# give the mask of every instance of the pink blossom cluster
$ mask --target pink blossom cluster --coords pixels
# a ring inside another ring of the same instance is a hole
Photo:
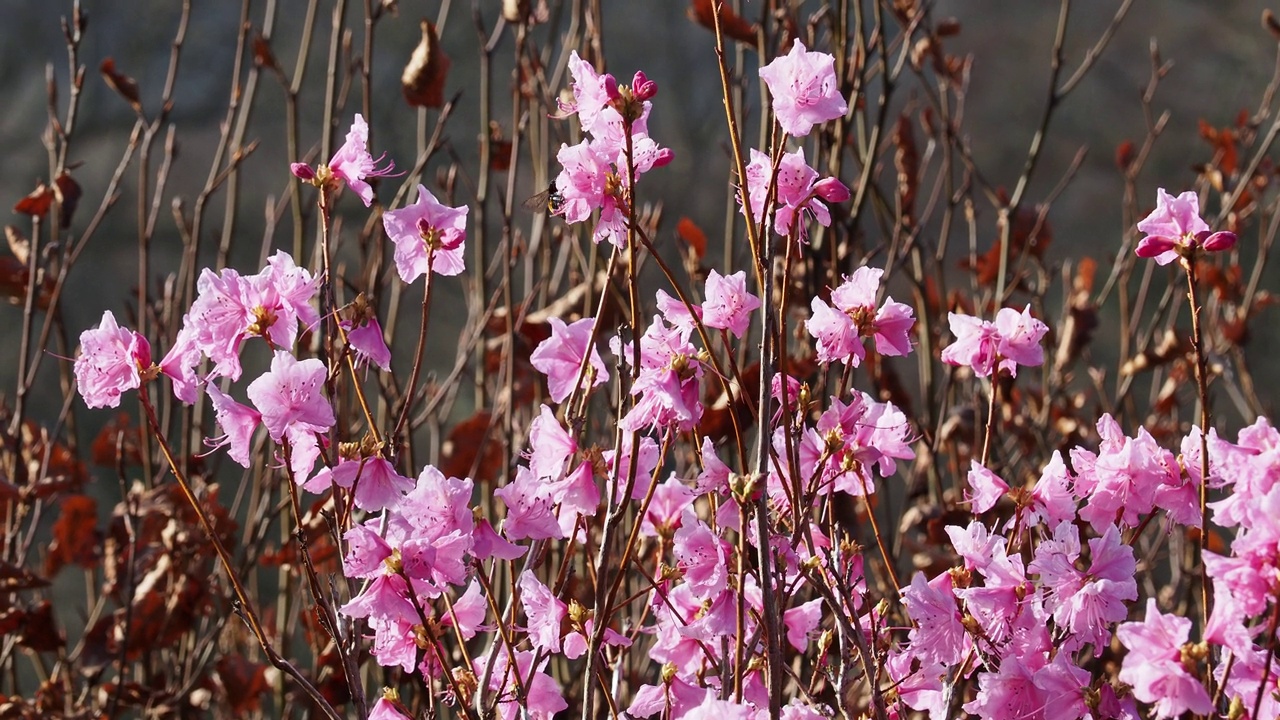
[[[873,338],[878,353],[888,356],[906,356],[911,348],[909,335],[915,323],[914,313],[911,308],[890,298],[881,301],[877,299],[883,270],[863,266],[831,292],[831,306],[817,296],[810,302],[813,314],[806,324],[808,332],[816,340],[817,358],[820,363],[842,362],[857,368],[865,357],[864,338]]]
[[[555,213],[571,224],[587,221],[598,210],[599,215],[593,235],[596,244],[606,239],[619,249],[626,247],[626,226],[632,182],[651,170],[668,164],[673,157],[672,151],[657,144],[647,133],[647,120],[652,107],[650,100],[657,92],[657,86],[640,71],[635,74],[631,87],[620,86],[612,75],[600,74],[574,51],[569,59],[569,71],[573,78],[573,102],[560,102],[560,109],[566,115],[576,115],[586,139],[574,146],[562,145],[556,156],[563,168],[553,184],[559,200]]]
[[[942,351],[942,361],[953,365],[969,367],[979,377],[989,376],[994,371],[1004,371],[1016,377],[1018,366],[1040,366],[1043,362],[1043,349],[1039,343],[1049,329],[1044,323],[1032,316],[1028,305],[1020,312],[1011,308],[1002,308],[992,323],[972,316],[953,313],[948,315],[950,330],[957,340]]]

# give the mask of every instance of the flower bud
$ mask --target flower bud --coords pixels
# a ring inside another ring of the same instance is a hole
[[[851,195],[851,190],[835,177],[828,177],[820,180],[813,186],[813,193],[825,201],[833,203],[841,203],[850,199]]]
[[[315,177],[315,170],[308,164],[299,162],[290,164],[291,171],[294,176],[304,181],[312,181]]]
[[[1222,231],[1211,233],[1211,234],[1206,231],[1197,235],[1197,240],[1205,250],[1210,252],[1225,251],[1234,247],[1237,241],[1237,237],[1235,233],[1228,231]]]
[[[649,80],[643,71],[637,71],[634,76],[632,83],[632,90],[635,100],[642,102],[651,98],[657,94],[657,86],[656,82]]]

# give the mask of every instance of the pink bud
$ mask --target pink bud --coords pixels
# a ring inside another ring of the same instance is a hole
[[[1168,238],[1157,236],[1147,236],[1139,241],[1138,245],[1135,252],[1139,257],[1150,258],[1156,257],[1170,250],[1174,249],[1175,243]]]
[[[816,183],[813,188],[813,193],[824,200],[834,203],[841,203],[850,199],[851,195],[849,188],[836,178],[832,177],[828,177],[821,180]]]
[[[604,77],[604,85],[607,96],[611,101],[620,99],[621,95],[618,89],[618,85],[616,79],[610,74],[606,74]]]
[[[292,163],[290,166],[291,171],[294,176],[304,181],[312,181],[315,177],[315,172],[312,167],[305,163]]]
[[[662,167],[670,163],[674,157],[674,152],[669,148],[663,147],[656,154],[653,163],[653,168]]]
[[[1237,241],[1237,237],[1235,233],[1228,231],[1219,231],[1211,234],[1203,233],[1197,235],[1197,241],[1200,242],[1203,249],[1210,252],[1225,251],[1234,247]]]
[[[633,94],[636,100],[641,102],[649,99],[656,95],[657,91],[657,86],[656,82],[649,80],[643,71],[637,71],[634,76],[632,84],[632,88]]]

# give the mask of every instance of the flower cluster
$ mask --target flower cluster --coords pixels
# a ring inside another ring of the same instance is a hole
[[[1049,329],[1044,323],[1031,315],[1028,305],[1020,312],[1010,308],[1003,308],[997,313],[995,322],[988,322],[972,316],[949,313],[949,327],[957,340],[942,351],[942,361],[953,365],[969,367],[979,377],[989,376],[994,371],[1004,371],[1016,377],[1018,366],[1040,366],[1043,362],[1043,349],[1039,343]]]
[[[567,115],[576,115],[587,139],[574,146],[562,145],[556,156],[563,168],[555,181],[555,191],[561,200],[554,212],[570,223],[585,222],[597,209],[600,214],[593,235],[595,243],[608,239],[617,249],[625,248],[626,224],[632,181],[653,169],[668,164],[674,156],[670,149],[660,147],[647,133],[647,121],[652,105],[650,100],[657,92],[657,86],[641,72],[637,72],[630,88],[619,85],[612,75],[601,75],[574,51],[570,56],[569,69],[573,79],[573,102],[560,102],[561,111]]]
[[[862,267],[831,292],[831,306],[817,296],[810,302],[813,314],[806,324],[809,333],[817,342],[817,360],[822,363],[841,362],[858,367],[865,356],[863,338],[874,338],[877,353],[889,356],[904,356],[910,352],[910,333],[916,321],[911,307],[887,298],[882,302],[877,300],[882,269]]]

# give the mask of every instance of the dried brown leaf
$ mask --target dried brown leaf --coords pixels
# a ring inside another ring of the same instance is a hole
[[[100,65],[99,70],[108,86],[128,102],[135,112],[141,112],[141,107],[139,89],[137,83],[133,78],[117,71],[113,57],[107,57]]]
[[[401,78],[403,94],[409,105],[422,107],[441,108],[444,103],[444,87],[451,61],[443,52],[434,24],[424,18],[420,24],[422,37],[405,67]]]

